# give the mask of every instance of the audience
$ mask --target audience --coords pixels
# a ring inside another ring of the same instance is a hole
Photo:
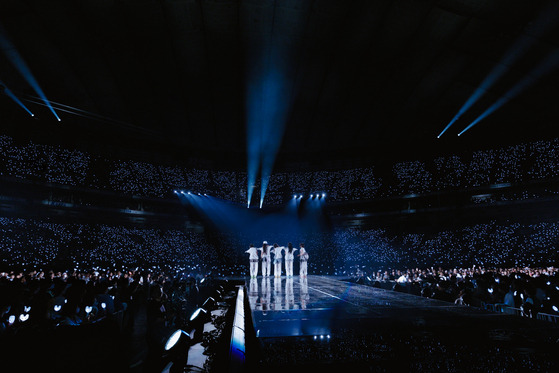
[[[392,197],[488,186],[496,184],[513,184],[544,180],[551,180],[559,176],[559,138],[549,141],[540,141],[501,148],[477,151],[469,154],[451,155],[424,161],[416,160],[395,163],[389,171],[381,171],[374,167],[356,168],[343,170],[283,172],[274,173],[270,179],[265,198],[266,205],[282,205],[295,194],[318,192],[326,192],[329,201],[340,202],[372,199],[382,197]],[[59,146],[41,145],[31,142],[18,144],[10,136],[0,136],[0,176],[78,187],[107,190],[136,196],[160,198],[173,198],[173,190],[178,189],[204,193],[235,202],[246,203],[247,174],[242,172],[208,170],[155,164],[131,160],[109,159],[75,150],[65,149]],[[540,197],[557,191],[546,190],[539,194],[518,192],[510,193],[499,193],[491,198],[475,202],[493,202],[500,200],[513,200]]]

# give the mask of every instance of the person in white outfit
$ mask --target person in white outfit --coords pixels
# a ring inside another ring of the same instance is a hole
[[[276,242],[273,246],[272,252],[274,253],[274,276],[277,277],[281,277],[282,273],[282,260],[283,262],[282,256],[282,252],[285,248],[284,247],[280,247]]]
[[[289,242],[284,254],[285,259],[286,275],[286,276],[291,277],[293,276],[293,264],[295,251],[298,249],[294,249],[292,244],[293,243]]]
[[[250,244],[249,249],[245,252],[249,254],[250,268],[250,272],[251,278],[255,278],[257,277],[258,269],[258,252],[254,245]]]
[[[261,251],[262,266],[262,275],[266,277],[270,275],[271,264],[270,249],[269,249],[267,241],[265,241],[264,240],[262,248],[257,249]]]
[[[302,277],[306,277],[307,275],[307,262],[309,258],[309,254],[306,251],[302,242],[300,245],[300,252],[298,256],[300,257],[300,276]]]

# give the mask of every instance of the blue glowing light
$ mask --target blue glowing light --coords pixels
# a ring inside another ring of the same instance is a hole
[[[0,24],[0,47],[7,58],[25,79],[27,82],[35,91],[54,115],[59,122],[61,120],[51,105],[26,63],[15,47],[7,37],[3,28]]]
[[[283,50],[283,44],[278,45],[271,43],[264,46],[257,46],[247,51],[250,55],[248,59],[247,70],[246,114],[247,122],[247,184],[248,189],[247,198],[247,204],[250,205],[257,179],[258,173],[260,171],[260,204],[263,203],[274,165],[283,137],[291,103],[292,89],[293,82],[288,73],[293,70],[289,50]]]
[[[170,336],[165,345],[165,350],[168,351],[174,347],[181,338],[186,338],[186,337],[190,338],[190,335],[186,332],[182,330],[178,329]]]
[[[551,53],[540,63],[525,77],[516,84],[502,97],[498,100],[467,126],[467,127],[458,134],[459,136],[499,109],[506,104],[506,103],[520,94],[545,75],[551,72],[559,66],[559,51],[555,51]]]
[[[526,35],[521,35],[511,47],[507,51],[499,63],[493,68],[468,99],[449,123],[437,137],[439,138],[467,111],[497,82],[518,59],[525,55],[537,39],[555,27],[556,21],[559,11],[559,5],[555,2],[549,2],[541,11],[536,19],[529,23]]]
[[[0,88],[1,86],[4,90],[4,93],[9,97],[23,109],[31,116],[34,117],[34,115],[21,101],[18,97],[13,94],[0,80]]]

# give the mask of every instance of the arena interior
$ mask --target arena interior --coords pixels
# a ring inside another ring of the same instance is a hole
[[[354,0],[5,0],[0,3],[0,343],[5,371],[146,372],[295,372],[324,371],[395,372],[558,371],[559,325],[559,2],[551,0]]]

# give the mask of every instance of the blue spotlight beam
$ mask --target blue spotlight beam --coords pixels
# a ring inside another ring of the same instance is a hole
[[[490,72],[484,79],[448,124],[437,137],[439,138],[465,113],[495,84],[497,80],[501,78],[518,59],[524,55],[540,36],[548,32],[555,25],[556,17],[559,12],[558,2],[550,1],[544,8],[532,24],[531,28],[527,30],[532,35],[521,35],[517,40],[507,51],[499,63]]]
[[[62,121],[61,120],[47,99],[46,96],[24,60],[15,47],[7,37],[5,31],[0,24],[0,48],[8,59],[12,64],[26,80],[28,83],[35,91],[51,111],[58,121]]]
[[[264,101],[262,102],[263,126],[262,136],[261,177],[261,184],[260,203],[262,206],[274,165],[282,140],[286,123],[289,103],[288,99],[289,95],[289,91],[286,77],[278,69],[274,67],[265,77],[262,83]]]
[[[530,74],[513,86],[509,91],[486,110],[457,135],[460,136],[484,119],[499,109],[509,101],[520,94],[544,76],[559,67],[559,51],[554,51],[548,55],[548,57],[535,67]]]
[[[2,87],[5,94],[9,97],[27,112],[30,116],[34,117],[34,115],[19,99],[16,95],[15,96],[8,87],[0,81],[0,87]]]

